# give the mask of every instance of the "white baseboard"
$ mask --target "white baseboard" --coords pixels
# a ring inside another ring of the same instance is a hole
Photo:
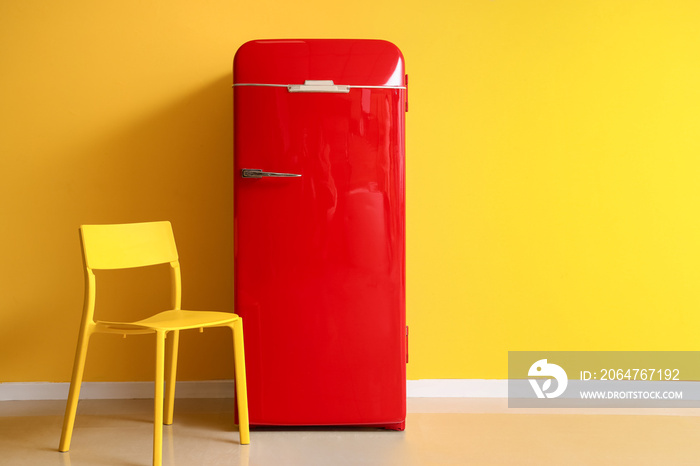
[[[407,380],[407,397],[454,397],[477,398],[507,398],[507,380],[452,379]],[[81,388],[80,399],[128,399],[151,398],[154,390],[153,382],[84,382]],[[19,400],[67,400],[69,384],[44,382],[24,383],[0,383],[0,401]],[[234,393],[234,384],[232,380],[216,380],[212,381],[177,381],[176,398],[225,398],[232,397]]]
[[[81,386],[80,399],[129,399],[152,398],[154,390],[154,382],[83,382]],[[55,383],[38,382],[34,383],[0,383],[0,401],[19,400],[64,400],[68,397],[69,383]],[[222,398],[233,397],[234,391],[234,384],[232,380],[217,380],[213,381],[183,381],[177,382],[176,394],[177,398]]]
[[[443,397],[448,398],[452,397],[467,398],[508,398],[508,380],[466,379],[425,379],[421,380],[407,380],[407,397]]]

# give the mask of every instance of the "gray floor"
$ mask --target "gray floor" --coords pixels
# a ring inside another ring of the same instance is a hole
[[[233,400],[177,400],[174,425],[164,428],[164,465],[302,465],[306,466],[381,465],[515,465],[572,464],[687,465],[700,463],[697,447],[700,434],[700,409],[661,410],[509,410],[504,399],[440,399],[410,398],[406,432],[394,432],[375,429],[273,428],[255,430],[251,434],[251,446],[239,446],[238,433],[232,419]],[[128,465],[150,465],[152,449],[152,402],[148,400],[85,400],[80,402],[70,453],[57,453],[64,406],[62,401],[29,402],[25,401],[0,402],[0,465]]]

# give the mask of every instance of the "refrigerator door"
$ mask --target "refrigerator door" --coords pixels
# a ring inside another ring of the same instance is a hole
[[[405,418],[405,233],[404,146],[406,89],[404,83],[403,57],[396,47],[385,41],[308,40],[300,41],[257,41],[244,44],[236,55],[234,70],[234,145],[235,311],[244,318],[250,421],[252,425],[375,425],[402,429]]]

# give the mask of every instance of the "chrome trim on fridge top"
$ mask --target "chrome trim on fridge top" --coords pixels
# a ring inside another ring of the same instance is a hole
[[[252,83],[236,83],[231,87],[281,87],[286,88],[291,92],[304,92],[303,87],[308,85],[290,84],[274,84]],[[339,88],[350,89],[406,89],[406,86],[383,86],[361,85],[333,85]],[[340,92],[344,93],[347,91],[332,91],[324,90],[312,91],[306,90],[306,92]],[[298,90],[298,88],[302,88],[302,90]]]
[[[350,89],[348,85],[335,85],[333,80],[306,80],[303,85],[292,85],[288,86],[288,92],[301,92],[324,93],[348,93]]]

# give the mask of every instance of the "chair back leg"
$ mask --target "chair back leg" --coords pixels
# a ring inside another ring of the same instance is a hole
[[[170,425],[173,423],[174,405],[178,356],[179,338],[179,329],[169,333],[166,340],[167,344],[167,350],[165,366],[165,377],[166,381],[164,415],[164,425]]]

